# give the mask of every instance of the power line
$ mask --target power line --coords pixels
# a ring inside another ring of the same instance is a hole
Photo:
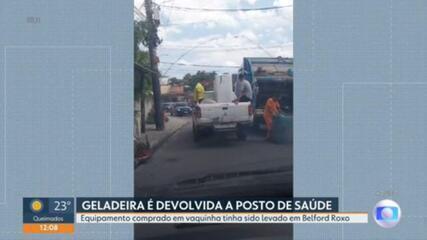
[[[222,71],[218,69],[212,69],[206,70],[208,69],[202,69],[186,68],[177,68],[170,72],[177,73],[194,73],[200,71],[209,72],[226,73],[232,73],[236,72],[237,74],[237,69],[235,70],[224,70]],[[165,74],[164,74],[163,76],[170,76]]]
[[[134,13],[141,19],[139,20],[143,20],[146,19],[146,15],[140,11],[140,9],[134,6]]]
[[[218,24],[222,24],[216,20],[210,20],[196,21],[182,22],[178,22],[170,23],[170,18],[167,24],[162,23],[160,27],[165,27],[182,26],[189,25],[206,24],[213,23]],[[277,12],[276,14],[279,18],[283,18],[285,20],[292,20],[292,18],[284,15],[277,15]],[[258,16],[251,16],[250,19],[262,19],[266,17],[264,16],[260,17]],[[243,19],[239,19],[243,21],[245,20]]]
[[[240,66],[234,65],[229,65],[231,66],[225,65],[214,65],[196,64],[179,63],[167,62],[160,62],[163,64],[175,65],[182,66],[188,66],[201,67],[218,68],[240,68]]]
[[[138,64],[140,67],[151,73],[153,73],[157,74],[157,72],[153,71],[151,68],[141,64]]]
[[[163,22],[160,27],[167,28],[167,27],[180,26],[190,25],[205,24],[213,23],[217,24],[221,24],[222,23],[215,20],[205,20],[201,21],[185,22],[179,22],[163,24]],[[280,17],[278,18],[281,18],[285,20],[292,20],[292,18],[282,15],[277,15],[277,14],[275,15]],[[255,17],[251,16],[250,19],[254,20],[255,19],[261,19],[265,18],[265,16],[259,17]],[[238,19],[243,21],[246,19]]]
[[[223,51],[230,52],[234,51],[253,50],[264,50],[257,46],[255,47],[245,47],[225,48],[220,48],[222,47],[215,48],[217,47],[206,48],[194,49],[194,51],[201,52],[210,52]],[[161,47],[161,49],[170,50],[185,50],[189,48],[181,47],[169,47],[165,46],[167,47]],[[287,45],[278,45],[276,46],[272,46],[264,47],[264,49],[277,49],[285,47]]]
[[[191,51],[199,46],[214,40],[218,39],[220,37],[211,37],[213,38],[206,39],[206,40],[199,43],[190,48],[179,56],[174,62],[174,63],[170,65],[168,69],[167,69],[165,73],[166,75],[168,71],[186,55],[190,53]]]
[[[190,53],[191,51],[204,44],[220,38],[221,37],[213,37],[197,44],[190,48],[179,56],[168,68],[165,72],[164,74],[168,74],[166,73],[177,63],[186,55]],[[251,39],[244,35],[236,35],[232,36],[235,38],[239,38],[243,37],[244,38],[250,42],[258,46],[260,50],[261,50],[265,53],[270,57],[272,57],[274,56],[270,53],[262,46],[257,42]]]
[[[161,47],[177,49],[181,49],[183,50],[194,47],[194,45],[186,44],[162,44]],[[198,48],[207,49],[212,49],[217,48],[222,46],[216,45],[211,45],[205,44],[207,45],[199,45]],[[223,47],[231,47],[229,48],[237,47],[241,47],[241,45],[234,44],[232,45],[226,45]]]
[[[249,45],[245,47],[242,47],[242,44],[226,44],[224,45],[221,41],[221,44],[217,43],[218,44],[199,44],[197,48],[210,50],[211,49],[228,49],[247,48],[257,48],[258,46],[257,44]],[[173,42],[167,43],[163,42],[160,46],[165,48],[168,49],[180,49],[185,50],[189,48],[194,47],[194,45],[186,44],[173,44]],[[294,43],[289,41],[288,41],[284,41],[280,46],[283,46],[290,45]],[[264,47],[266,48],[270,48],[275,47],[277,46],[275,45],[268,45]],[[234,38],[239,36],[241,35],[235,35]],[[220,40],[219,36],[218,39],[214,39],[216,40]],[[228,41],[230,40],[228,39],[223,39]],[[279,46],[278,44],[277,47],[279,47]]]
[[[166,0],[164,1],[160,4],[164,4],[165,3],[175,1],[173,0]],[[153,1],[153,3],[154,3],[154,2]]]
[[[216,21],[211,20],[209,21],[202,21],[186,22],[180,22],[174,23],[162,24],[161,27],[177,26],[186,25],[198,24],[211,23],[219,23]]]
[[[165,16],[169,25],[171,23],[171,19],[170,18],[173,11],[171,11],[167,13],[166,14]],[[172,2],[172,6],[175,6],[176,3],[175,0],[171,0],[169,1],[165,1],[162,3],[168,2]]]
[[[164,8],[168,8],[181,10],[192,11],[200,11],[219,12],[237,12],[244,11],[242,12],[255,11],[264,11],[281,9],[286,8],[293,7],[293,5],[277,6],[266,7],[254,8],[237,8],[233,9],[217,8],[195,8],[187,7],[175,6],[159,4],[159,6],[163,7]]]

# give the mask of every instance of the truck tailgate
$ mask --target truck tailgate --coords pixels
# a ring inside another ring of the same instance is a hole
[[[251,116],[248,109],[251,103],[245,102],[243,103],[237,103],[239,104],[231,103],[219,103],[201,104],[199,105],[201,112],[201,117],[204,119],[211,119],[215,123],[222,123],[220,124],[228,123],[247,122],[251,120]]]

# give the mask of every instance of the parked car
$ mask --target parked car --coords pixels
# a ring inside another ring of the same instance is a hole
[[[187,102],[175,102],[171,108],[170,112],[172,116],[183,116],[183,113],[187,112],[188,110],[191,111],[186,114],[190,114],[192,113],[192,109],[191,108]],[[176,110],[180,109],[179,112]]]
[[[191,115],[192,113],[192,108],[188,106],[179,106],[175,108],[175,116],[184,116]]]
[[[170,113],[173,107],[174,102],[173,104],[173,102],[165,102],[167,103],[163,103],[162,106],[163,111],[166,112]]]

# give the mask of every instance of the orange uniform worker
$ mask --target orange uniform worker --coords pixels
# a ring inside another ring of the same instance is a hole
[[[264,115],[263,113],[264,120],[266,124],[267,130],[267,134],[266,138],[268,141],[271,137],[272,130],[273,120],[274,117],[279,114],[280,110],[280,105],[279,101],[277,97],[270,97],[267,101],[264,108]]]

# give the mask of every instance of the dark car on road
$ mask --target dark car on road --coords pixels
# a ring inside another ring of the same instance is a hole
[[[192,108],[188,106],[180,106],[175,108],[175,112],[174,115],[177,116],[184,116],[191,115],[192,113]]]
[[[167,102],[162,104],[162,108],[164,112],[171,112],[172,109],[174,104],[173,102]]]
[[[189,103],[183,102],[179,102],[174,104],[170,112],[172,116],[184,116],[191,115],[192,113],[192,108],[187,104]]]

